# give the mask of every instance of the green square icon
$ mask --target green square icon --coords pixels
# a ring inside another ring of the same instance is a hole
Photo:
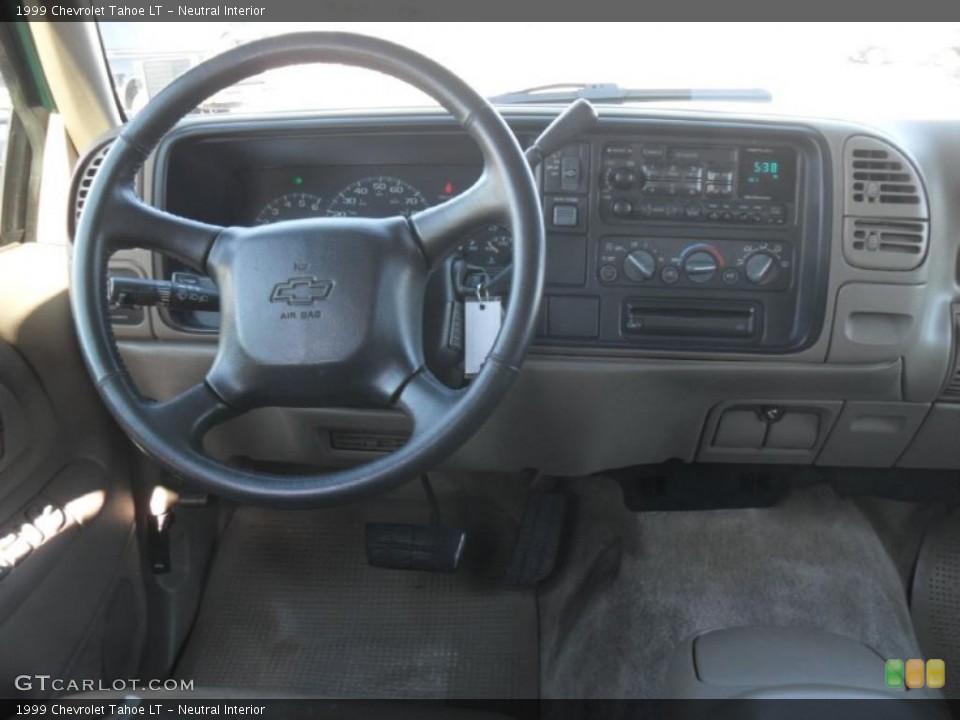
[[[897,659],[887,659],[885,666],[885,683],[887,688],[899,688],[904,686],[904,664],[903,660]]]

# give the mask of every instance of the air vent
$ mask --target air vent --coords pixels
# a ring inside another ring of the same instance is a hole
[[[926,256],[928,240],[928,227],[925,221],[879,220],[860,218],[846,218],[844,222],[843,250],[846,260],[853,266],[868,269],[891,270],[909,270],[918,267]]]
[[[846,189],[846,216],[924,219],[928,217],[927,203],[920,177],[910,161],[897,150],[886,143],[873,138],[858,136],[848,140],[845,155]]]
[[[70,237],[72,241],[82,211],[90,191],[94,179],[113,142],[113,137],[92,149],[79,163],[73,178],[71,187],[72,191],[71,196],[73,200],[68,224]]]

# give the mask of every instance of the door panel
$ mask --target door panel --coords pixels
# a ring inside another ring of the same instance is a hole
[[[29,243],[0,247],[0,417],[4,452],[0,459],[0,556],[13,566],[0,573],[0,696],[49,696],[51,688],[18,691],[13,679],[20,675],[49,675],[57,678],[95,680],[136,676],[144,634],[144,595],[128,466],[129,446],[104,409],[83,364],[73,331],[68,293],[68,261],[66,247]]]

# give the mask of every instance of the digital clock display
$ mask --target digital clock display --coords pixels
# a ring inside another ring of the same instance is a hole
[[[753,174],[757,176],[763,176],[768,175],[775,179],[779,179],[780,165],[779,161],[765,161],[755,160],[753,163]]]
[[[746,147],[741,150],[739,178],[740,182],[739,195],[745,199],[757,199],[781,201],[789,200],[794,191],[795,169],[795,154],[793,150],[784,148],[768,148]]]

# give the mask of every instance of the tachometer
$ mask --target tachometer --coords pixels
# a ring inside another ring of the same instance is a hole
[[[290,220],[320,216],[324,214],[322,197],[306,193],[290,193],[273,199],[258,212],[255,220],[258,225]]]
[[[478,229],[470,234],[460,247],[460,253],[464,260],[470,265],[483,268],[488,271],[502,269],[510,265],[513,259],[513,246],[512,237],[508,229],[498,224],[491,224]]]
[[[429,206],[421,192],[404,180],[390,176],[377,176],[364,178],[353,183],[342,190],[333,198],[328,209],[328,216],[354,216],[374,218],[381,218],[396,215],[407,215]]]

